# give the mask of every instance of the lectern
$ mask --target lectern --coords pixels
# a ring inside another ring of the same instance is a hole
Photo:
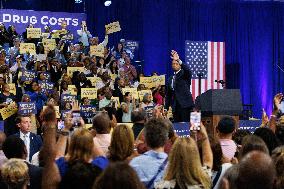
[[[208,132],[208,134],[213,135],[215,136],[216,132],[216,130],[215,129],[218,123],[222,116],[228,115],[233,116],[233,117],[236,121],[238,127],[239,121],[239,116],[242,112],[242,101],[240,91],[239,89],[210,89],[196,98],[196,106],[200,111],[201,109],[202,117],[202,121],[206,128]]]

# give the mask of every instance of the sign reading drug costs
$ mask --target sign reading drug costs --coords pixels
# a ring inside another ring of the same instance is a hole
[[[28,24],[33,24],[35,29],[36,28],[44,28],[45,24],[51,26],[51,28],[56,30],[61,29],[61,24],[64,20],[67,24],[67,28],[72,33],[77,33],[75,32],[81,28],[80,22],[87,20],[86,19],[86,14],[80,13],[55,12],[43,11],[24,10],[6,9],[1,9],[0,12],[0,22],[5,23],[3,24],[7,27],[10,25],[14,25],[17,30],[18,33],[22,33],[26,31],[26,28]]]

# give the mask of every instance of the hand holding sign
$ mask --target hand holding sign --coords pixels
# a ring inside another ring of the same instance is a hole
[[[35,55],[36,54],[36,50],[35,45],[34,43],[20,43],[20,54],[25,54],[25,53],[29,54],[28,53],[32,55]]]
[[[106,34],[110,34],[113,33],[120,31],[121,31],[121,29],[120,25],[118,21],[111,23],[105,26],[106,30]]]

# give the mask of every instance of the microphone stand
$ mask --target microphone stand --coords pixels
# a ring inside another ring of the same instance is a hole
[[[201,95],[201,78],[203,75],[203,73],[199,73],[197,74],[198,78],[198,94],[199,92],[198,96]]]
[[[279,69],[284,73],[284,70],[277,64],[276,64]]]

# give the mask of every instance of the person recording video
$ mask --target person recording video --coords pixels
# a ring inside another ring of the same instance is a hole
[[[87,26],[85,21],[82,21],[81,24],[81,30],[77,30],[77,34],[80,36],[78,40],[78,41],[83,43],[83,46],[89,46],[89,38],[93,37],[92,36],[90,32],[88,31]]]

